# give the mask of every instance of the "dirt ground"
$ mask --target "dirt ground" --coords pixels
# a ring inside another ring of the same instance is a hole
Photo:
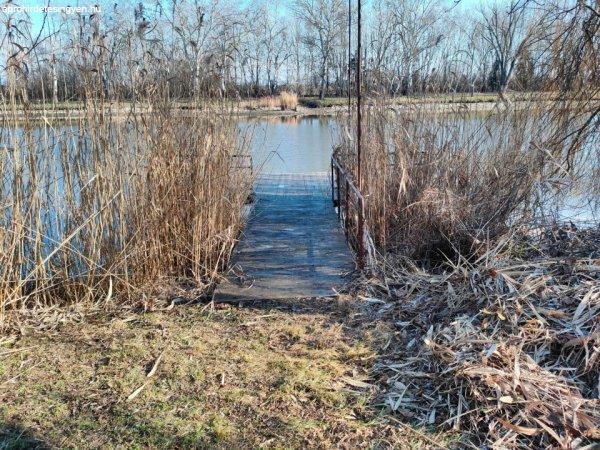
[[[310,299],[237,305],[214,305],[192,304],[158,312],[103,315],[77,323],[67,323],[54,330],[24,330],[24,335],[0,338],[0,448],[397,448],[437,448],[449,445],[453,437],[399,423],[377,401],[377,388],[369,382],[369,368],[393,337],[387,328],[361,320],[361,311],[352,301],[340,299]]]

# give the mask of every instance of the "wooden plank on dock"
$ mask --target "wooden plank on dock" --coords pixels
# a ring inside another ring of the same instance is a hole
[[[226,280],[216,288],[215,301],[237,301],[329,296],[334,294],[334,288],[343,285],[346,280],[345,276],[354,269],[353,256],[346,243],[342,229],[338,225],[335,211],[331,203],[330,181],[327,174],[286,174],[263,176],[255,183],[256,203],[244,233],[233,254],[231,269]]]

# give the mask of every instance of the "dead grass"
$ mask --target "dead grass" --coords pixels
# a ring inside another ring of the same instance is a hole
[[[557,111],[561,108],[532,103],[526,111],[506,106],[484,117],[456,117],[422,116],[418,107],[411,115],[397,114],[391,119],[376,109],[366,114],[363,162],[362,192],[366,199],[368,228],[379,252],[372,267],[377,276],[369,281],[361,297],[366,302],[366,321],[388,323],[393,337],[386,354],[379,358],[374,370],[387,392],[379,400],[406,423],[460,432],[464,440],[479,448],[578,448],[600,438],[598,399],[600,344],[598,338],[600,243],[597,228],[580,231],[573,226],[551,232],[536,212],[546,205],[538,196],[546,190],[564,194],[571,183],[578,184],[596,154],[583,144],[597,140],[597,128],[579,129],[581,117],[593,117],[595,106]],[[339,151],[348,168],[357,168],[351,134]],[[583,139],[573,143],[567,130],[580,130]]]
[[[222,306],[214,310],[196,305],[140,315],[98,316],[80,324],[68,323],[55,332],[27,329],[19,339],[4,339],[0,348],[0,410],[2,438],[16,447],[26,445],[36,439],[48,446],[63,448],[113,448],[117,446],[152,448],[363,448],[434,447],[428,439],[445,443],[457,437],[398,427],[378,415],[371,403],[375,390],[368,377],[368,369],[377,351],[389,337],[376,329],[363,333],[348,326],[346,311],[353,313],[354,306],[323,299],[309,301],[261,303],[249,308]]]

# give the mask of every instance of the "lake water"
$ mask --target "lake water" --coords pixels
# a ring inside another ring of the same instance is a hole
[[[292,173],[304,173],[325,172],[329,170],[333,143],[335,139],[336,127],[334,119],[326,116],[306,116],[302,117],[273,117],[242,120],[239,125],[243,135],[251,140],[250,147],[255,168],[265,174]]]
[[[337,138],[338,128],[335,117],[324,116],[275,117],[243,119],[239,123],[244,139],[248,139],[255,170],[265,174],[329,172],[332,148]],[[577,196],[572,194],[564,198],[547,200],[545,211],[546,218],[552,217],[559,222],[571,220],[577,223],[585,223],[596,222],[600,219],[597,202],[581,191]],[[457,128],[465,135],[471,133],[482,124],[482,119],[474,116],[472,120],[465,122]],[[479,133],[481,140],[478,145],[486,146],[494,145],[495,139],[486,134]]]
[[[293,174],[325,172],[329,172],[332,148],[337,139],[338,129],[335,117],[322,116],[276,117],[267,117],[241,119],[237,122],[243,139],[247,140],[253,160],[255,171],[266,174],[289,173]],[[547,205],[549,214],[560,221],[571,219],[581,222],[597,221],[600,217],[598,215],[598,202],[585,192],[580,192],[576,195],[571,195]],[[56,185],[58,197],[55,201],[61,203],[58,198],[64,188],[60,171],[49,161],[47,166],[38,168],[38,172],[47,178],[46,183]],[[10,177],[4,177],[4,194],[10,193]],[[468,134],[479,121],[467,122],[464,132]],[[491,145],[494,139],[485,135],[481,145]],[[59,133],[74,132],[68,126],[56,128]],[[40,127],[39,134],[44,133]],[[0,141],[0,147],[4,144]]]

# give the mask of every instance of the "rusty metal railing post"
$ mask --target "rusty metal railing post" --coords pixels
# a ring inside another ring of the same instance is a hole
[[[341,219],[341,201],[340,180],[340,171],[339,167],[336,166],[336,172],[337,196],[338,220]]]
[[[359,270],[364,269],[365,263],[365,253],[364,230],[364,223],[365,217],[364,204],[364,200],[361,195],[358,199],[358,228],[357,232],[358,246],[358,266]]]
[[[345,211],[344,224],[345,232],[347,240],[349,239],[350,217],[349,197],[349,193],[350,189],[349,181],[346,177],[345,188]]]
[[[334,164],[333,155],[330,162],[331,164],[331,196],[333,205],[335,206],[335,200],[334,181]]]
[[[365,237],[368,233],[366,229],[366,224],[365,201],[363,195],[357,187],[353,179],[346,170],[335,157],[332,157],[332,184],[337,185],[337,194],[333,197],[338,209],[337,213],[339,222],[344,228],[346,238],[356,252],[358,269],[363,270],[366,264],[367,249],[367,241]],[[351,208],[356,208],[356,212]],[[333,193],[336,189],[332,188]],[[335,175],[335,183],[333,178]]]

